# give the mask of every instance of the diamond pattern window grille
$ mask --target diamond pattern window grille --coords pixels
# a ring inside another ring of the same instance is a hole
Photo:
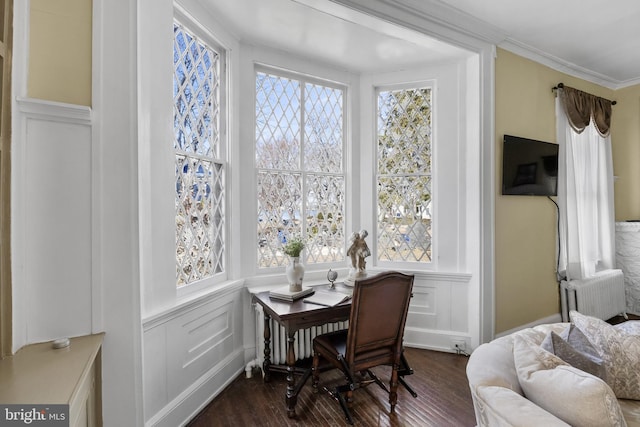
[[[256,72],[256,151],[258,208],[257,217],[257,263],[260,268],[283,266],[288,262],[282,251],[283,246],[292,236],[302,236],[306,243],[303,255],[307,264],[341,261],[345,259],[344,217],[345,181],[343,168],[344,90],[307,81],[303,78],[286,77],[266,72]]]
[[[178,24],[174,24],[174,137],[176,189],[176,274],[177,286],[182,286],[207,278],[224,271],[224,167],[220,157],[220,55]]]
[[[377,215],[377,259],[381,261],[432,262],[432,237],[431,136],[432,107],[431,102],[431,88],[414,88],[379,92],[377,117],[378,127],[378,141],[377,160],[378,166],[377,189],[378,202]]]

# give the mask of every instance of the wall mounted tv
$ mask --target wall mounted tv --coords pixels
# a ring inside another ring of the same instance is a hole
[[[503,170],[502,195],[530,195],[553,196],[557,195],[558,155],[558,145],[551,143],[508,135],[504,135],[503,154]]]

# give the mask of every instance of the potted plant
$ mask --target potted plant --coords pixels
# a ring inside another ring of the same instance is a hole
[[[299,260],[300,255],[305,246],[304,241],[299,237],[293,237],[283,246],[283,252],[290,257],[290,262],[285,271],[289,282],[291,292],[297,292],[302,290],[302,282],[305,270],[303,265]]]
[[[299,258],[301,251],[305,248],[305,244],[300,237],[294,237],[286,243],[283,249],[284,253],[289,256],[293,258]]]

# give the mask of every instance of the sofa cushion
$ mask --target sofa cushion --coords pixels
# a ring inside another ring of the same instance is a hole
[[[606,370],[602,359],[591,343],[581,331],[572,324],[559,334],[553,331],[547,335],[541,345],[541,347],[557,356],[567,363],[574,367],[596,376],[606,381]]]
[[[470,358],[466,370],[470,385],[473,388],[482,385],[498,386],[510,388],[515,392],[523,395],[513,361],[513,338],[516,334],[523,335],[536,342],[542,342],[545,336],[551,329],[535,330],[532,328],[527,328],[516,333],[497,338],[490,343],[486,343],[481,345],[473,351],[473,357]],[[567,324],[557,324],[559,326],[552,329],[561,332]]]
[[[640,400],[640,360],[640,336],[628,334],[597,318],[581,314],[575,311],[570,311],[570,318],[573,324],[583,332],[596,349],[604,361],[607,373],[606,380],[618,398]]]
[[[514,338],[514,361],[519,380],[526,397],[533,402],[570,425],[587,427],[626,426],[620,407],[610,387],[601,379],[567,364],[558,357],[543,349],[536,343],[516,334]]]
[[[628,427],[640,427],[640,402],[634,400],[618,399],[619,404]]]

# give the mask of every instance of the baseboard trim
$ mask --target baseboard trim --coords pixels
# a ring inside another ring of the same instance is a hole
[[[239,375],[244,371],[244,351],[239,349],[218,365],[212,369],[174,399],[161,410],[145,422],[145,427],[167,427],[184,426],[228,386]]]
[[[533,327],[538,325],[551,323],[555,323],[562,322],[562,317],[560,313],[556,313],[556,314],[543,318],[537,320],[533,322],[505,331],[495,334],[495,338],[497,338],[511,334],[520,330]]]

